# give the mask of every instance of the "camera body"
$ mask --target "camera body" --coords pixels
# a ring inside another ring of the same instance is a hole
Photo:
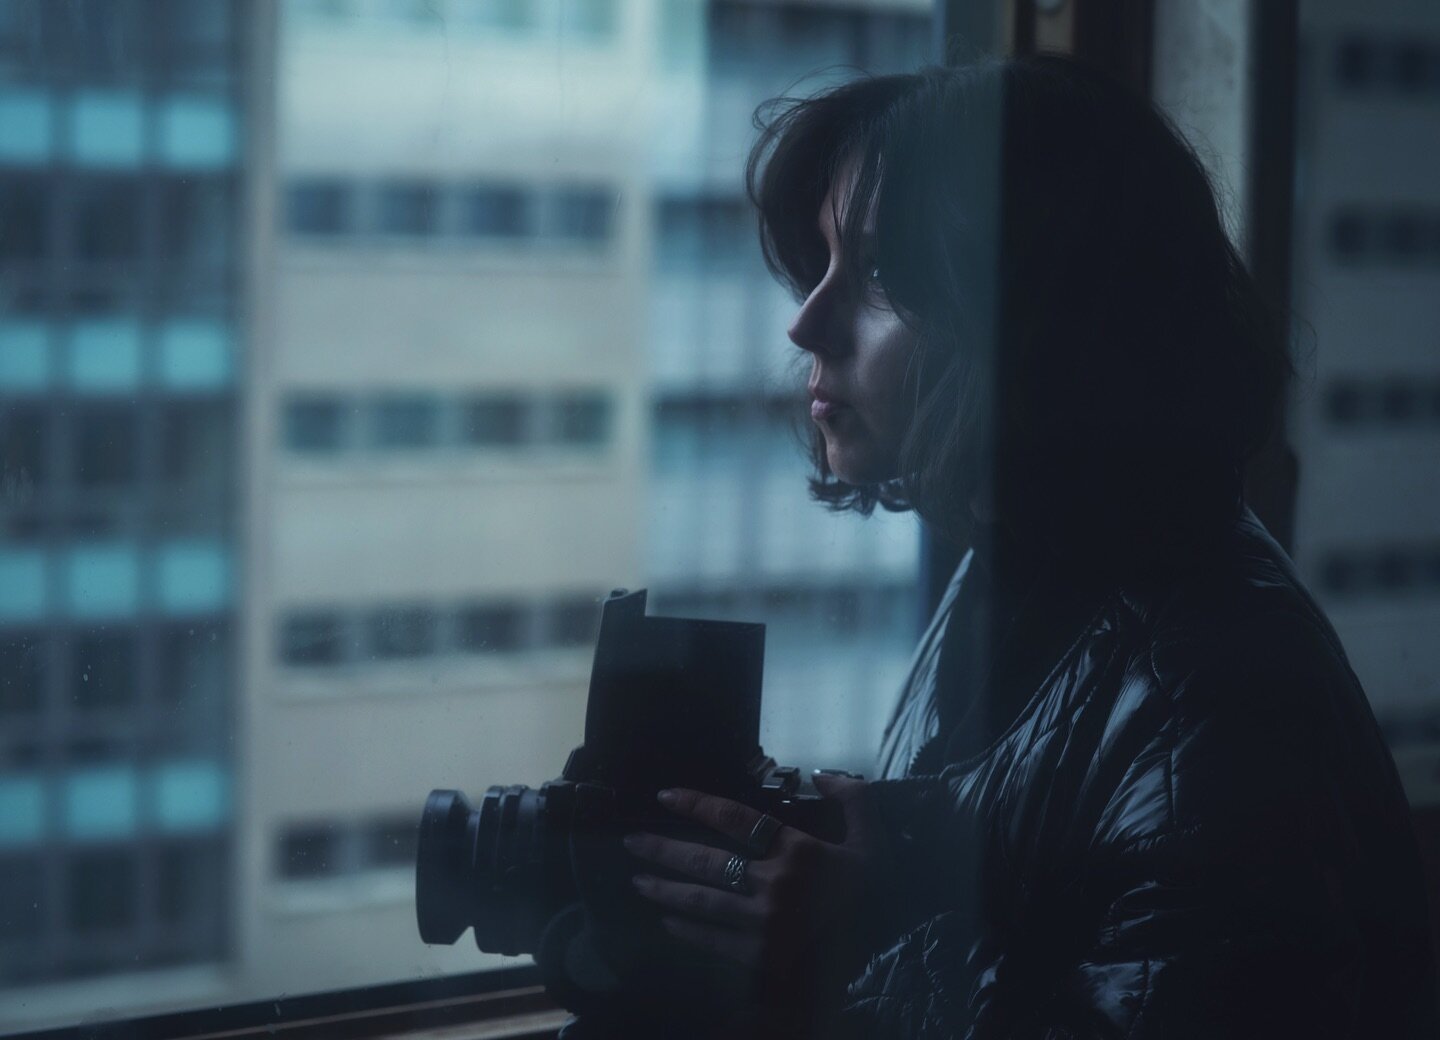
[[[818,837],[842,841],[845,826],[837,804],[803,791],[798,769],[778,766],[759,746],[759,730],[765,629],[759,624],[645,616],[646,592],[615,591],[605,600],[591,677],[583,744],[572,752],[560,777],[538,787],[492,786],[474,810],[456,790],[432,791],[422,816],[417,857],[417,917],[422,938],[428,943],[453,943],[472,925],[480,950],[511,955],[533,953],[550,994],[568,1009],[587,1017],[622,1023],[637,1036],[642,1020],[653,1024],[691,1019],[708,1004],[738,997],[749,983],[734,970],[682,946],[659,929],[657,911],[634,893],[630,880],[640,867],[621,844],[625,834],[643,830],[724,847],[723,838],[661,809],[655,795],[666,787],[688,787],[740,801]]]

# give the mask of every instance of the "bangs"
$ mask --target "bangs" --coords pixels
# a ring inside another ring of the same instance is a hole
[[[762,133],[750,152],[745,175],[746,192],[756,210],[762,254],[768,270],[799,301],[807,297],[824,276],[829,264],[829,249],[816,221],[828,189],[847,171],[853,171],[854,180],[847,198],[832,200],[834,224],[845,274],[855,288],[862,278],[857,245],[867,218],[880,204],[882,156],[899,153],[892,110],[905,93],[909,76],[866,77],[812,98],[776,97],[756,111],[756,123]]]

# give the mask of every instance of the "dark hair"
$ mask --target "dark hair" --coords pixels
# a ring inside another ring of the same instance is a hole
[[[746,167],[746,189],[758,212],[763,253],[770,271],[802,300],[824,276],[829,253],[815,223],[820,205],[836,174],[853,162],[856,184],[836,222],[844,271],[858,288],[864,273],[848,243],[874,205],[880,275],[889,304],[919,338],[908,378],[916,410],[901,447],[901,476],[883,485],[850,486],[828,470],[822,435],[813,440],[812,496],[836,509],[911,509],[959,541],[971,534],[970,499],[990,475],[1001,522],[1056,547],[1124,547],[1157,531],[1212,530],[1240,508],[1240,470],[1273,429],[1291,370],[1283,324],[1263,299],[1225,232],[1210,181],[1191,147],[1152,102],[1072,58],[1037,56],[858,79],[809,98],[776,98],[756,110],[759,135]]]

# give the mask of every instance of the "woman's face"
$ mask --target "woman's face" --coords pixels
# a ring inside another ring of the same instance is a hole
[[[872,484],[899,477],[899,449],[911,416],[911,404],[902,384],[918,337],[893,312],[876,277],[873,255],[874,217],[872,209],[859,236],[846,244],[857,250],[866,285],[852,292],[844,276],[834,218],[835,211],[844,212],[845,195],[854,181],[848,170],[835,179],[843,196],[836,202],[833,183],[817,214],[819,230],[830,251],[827,273],[806,298],[788,330],[789,339],[811,355],[813,363],[808,385],[812,401],[812,419],[824,434],[828,465],[837,478],[849,484]]]

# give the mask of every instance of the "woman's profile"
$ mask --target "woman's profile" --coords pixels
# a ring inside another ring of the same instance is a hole
[[[767,263],[799,301],[788,336],[809,361],[815,497],[834,508],[912,510],[965,554],[920,644],[888,729],[877,737],[879,779],[815,778],[846,811],[847,841],[831,845],[704,792],[664,792],[662,802],[753,850],[749,857],[642,833],[626,840],[635,856],[662,869],[635,879],[676,936],[754,971],[759,996],[730,1026],[738,1035],[909,1037],[1403,1037],[1436,1035],[1434,971],[1421,877],[1403,791],[1368,704],[1334,632],[1280,548],[1242,500],[1242,467],[1273,430],[1291,370],[1283,321],[1267,307],[1226,235],[1211,185],[1190,147],[1148,101],[1066,58],[1038,57],[862,79],[803,100],[785,100],[763,128],[746,172]]]

